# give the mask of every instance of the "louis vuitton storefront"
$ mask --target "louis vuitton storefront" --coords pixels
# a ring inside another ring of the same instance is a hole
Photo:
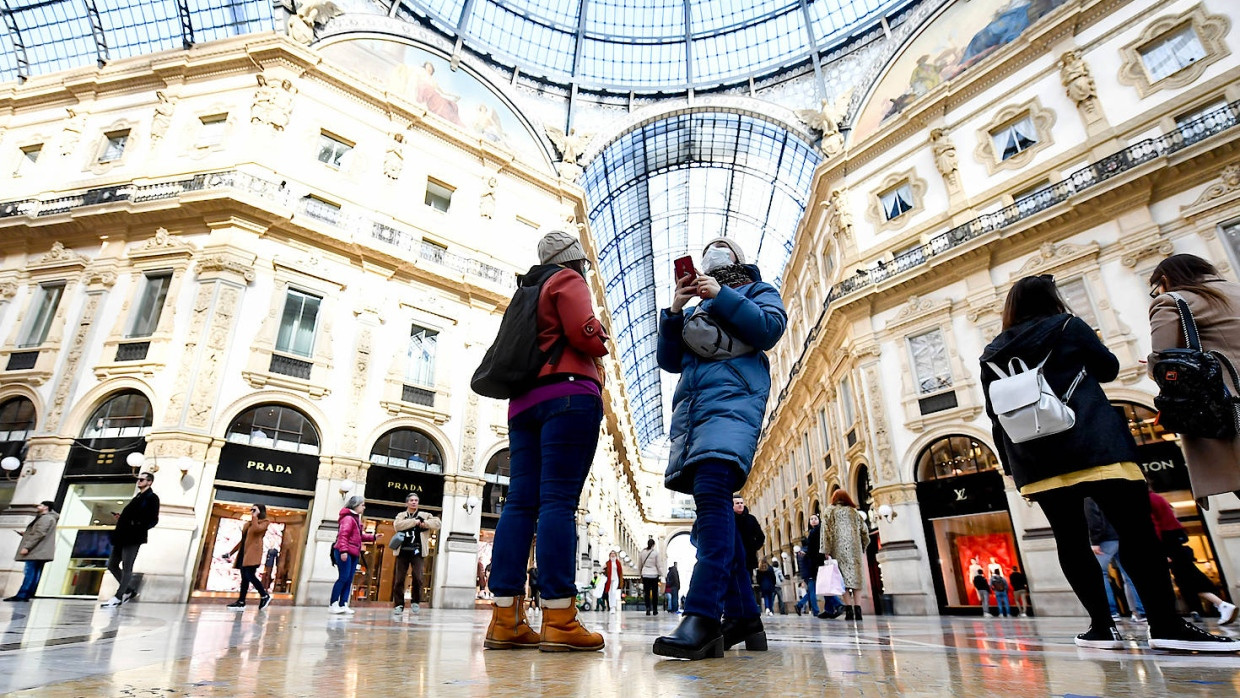
[[[309,419],[297,409],[281,405],[262,405],[243,412],[230,424],[225,443],[221,448],[203,546],[197,562],[193,597],[235,597],[240,587],[240,573],[224,556],[238,544],[252,504],[265,504],[270,525],[265,536],[258,576],[277,598],[291,599],[295,590],[307,537],[307,518],[311,510],[320,461],[318,432]]]

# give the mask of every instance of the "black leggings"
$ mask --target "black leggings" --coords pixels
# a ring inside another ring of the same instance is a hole
[[[241,582],[239,600],[244,602],[251,585],[256,589],[261,597],[267,596],[267,593],[257,574],[258,565],[244,566],[240,567],[241,577]]]
[[[1119,559],[1144,603],[1152,634],[1172,629],[1181,622],[1175,612],[1174,596],[1166,560],[1152,521],[1148,495],[1144,482],[1113,479],[1075,485],[1034,495],[1048,519],[1056,542],[1060,564],[1071,587],[1089,614],[1094,628],[1104,628],[1113,626],[1100,567],[1092,551],[1084,509],[1084,500],[1087,496],[1095,501],[1120,538]]]
[[[642,577],[644,595],[645,610],[648,612],[653,612],[657,613],[659,604],[658,601],[658,592],[659,578]]]

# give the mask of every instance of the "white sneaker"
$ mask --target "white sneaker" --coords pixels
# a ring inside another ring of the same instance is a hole
[[[1235,621],[1237,616],[1237,605],[1226,602],[1222,602],[1217,606],[1220,616],[1219,625],[1228,625]]]
[[[356,612],[353,609],[347,605],[341,605],[341,612],[345,614],[352,615]]]
[[[103,608],[113,608],[122,605],[122,600],[116,597],[113,597],[108,601],[100,605]]]
[[[404,606],[395,606],[392,610],[393,615],[399,615],[403,614],[404,610]]]
[[[766,616],[769,617],[773,616],[773,614],[772,610],[768,609],[766,611]]]
[[[412,603],[410,608],[413,613],[419,613],[420,611],[420,604],[415,602],[413,603]]]
[[[336,604],[330,604],[328,609],[329,613],[334,614],[341,614],[345,612],[344,607]]]

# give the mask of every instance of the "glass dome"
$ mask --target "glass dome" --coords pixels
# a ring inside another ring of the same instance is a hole
[[[551,80],[603,91],[677,91],[736,83],[809,61],[814,53],[908,0],[405,0],[405,5],[443,31],[461,38],[466,45],[501,64]]]

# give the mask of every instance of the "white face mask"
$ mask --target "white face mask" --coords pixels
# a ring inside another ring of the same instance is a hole
[[[708,274],[717,269],[734,263],[732,253],[727,248],[712,247],[707,250],[703,256],[702,263],[703,272]]]

